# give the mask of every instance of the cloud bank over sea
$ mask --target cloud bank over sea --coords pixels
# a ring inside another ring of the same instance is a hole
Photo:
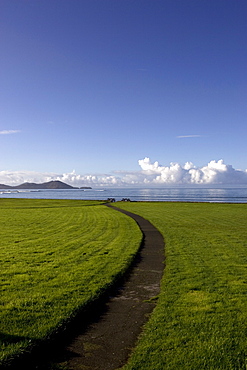
[[[247,170],[243,171],[234,169],[231,165],[226,165],[222,159],[217,161],[213,160],[206,165],[200,168],[196,167],[192,162],[186,162],[183,166],[177,163],[172,163],[168,166],[162,166],[157,162],[151,163],[150,159],[146,157],[142,160],[139,160],[139,164],[142,170],[142,174],[146,177],[142,180],[146,183],[159,184],[247,184]]]
[[[171,163],[167,166],[160,165],[157,161],[152,163],[150,158],[146,157],[138,161],[140,167],[140,171],[125,172],[127,171],[114,171],[114,175],[106,174],[87,174],[85,175],[77,174],[75,170],[69,173],[60,174],[54,173],[43,173],[27,171],[0,171],[0,184],[12,185],[13,186],[26,182],[30,182],[41,183],[53,180],[59,180],[76,187],[85,186],[100,187],[141,186],[184,185],[247,185],[247,170],[240,170],[234,169],[232,165],[225,164],[223,160],[212,160],[206,165],[202,167],[197,167],[191,162],[187,162],[183,165],[176,163]]]

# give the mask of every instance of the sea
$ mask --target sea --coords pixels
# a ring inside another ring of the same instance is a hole
[[[70,199],[93,200],[105,200],[112,198],[118,201],[125,199],[132,201],[144,201],[179,202],[201,202],[224,203],[247,203],[247,185],[245,186],[226,187],[212,186],[207,186],[185,187],[181,186],[173,187],[159,187],[147,188],[143,187],[127,188],[95,188],[89,189],[49,190],[17,190],[13,189],[9,190],[0,190],[0,198],[18,198],[41,199]]]

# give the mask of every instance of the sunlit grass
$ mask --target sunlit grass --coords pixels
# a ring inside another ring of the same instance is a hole
[[[1,290],[0,313],[0,330],[1,348],[0,361],[16,354],[31,344],[47,336],[66,320],[71,318],[77,311],[101,294],[105,289],[111,285],[116,277],[124,273],[139,248],[142,236],[140,230],[132,219],[118,212],[103,206],[98,202],[62,200],[36,200],[0,199],[0,259],[1,267],[0,272]]]
[[[247,205],[241,204],[151,203],[117,203],[117,205],[150,220],[164,234],[165,242],[166,265],[158,303],[130,360],[129,364],[124,367],[125,370],[150,369],[160,370],[167,369],[188,369],[192,370],[211,369],[246,369],[247,363],[247,252]]]

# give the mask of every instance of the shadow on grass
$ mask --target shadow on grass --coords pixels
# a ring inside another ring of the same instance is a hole
[[[26,341],[31,339],[25,337],[13,335],[5,334],[7,333],[1,333],[0,331],[0,343],[3,344],[7,345],[10,344],[15,344],[21,341]]]

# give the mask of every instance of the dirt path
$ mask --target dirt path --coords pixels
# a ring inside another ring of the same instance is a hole
[[[93,307],[87,315],[83,314],[76,322],[73,330],[69,330],[73,333],[66,336],[67,343],[62,346],[57,347],[49,366],[47,364],[26,366],[26,368],[44,370],[52,369],[85,370],[100,370],[117,369],[123,366],[127,361],[130,354],[136,343],[139,334],[141,333],[143,324],[146,322],[155,305],[155,301],[154,297],[159,293],[161,279],[164,267],[164,243],[162,235],[159,232],[151,223],[139,216],[128,212],[117,209],[131,217],[137,222],[144,235],[144,240],[143,245],[136,259],[134,266],[126,279],[107,299]]]

